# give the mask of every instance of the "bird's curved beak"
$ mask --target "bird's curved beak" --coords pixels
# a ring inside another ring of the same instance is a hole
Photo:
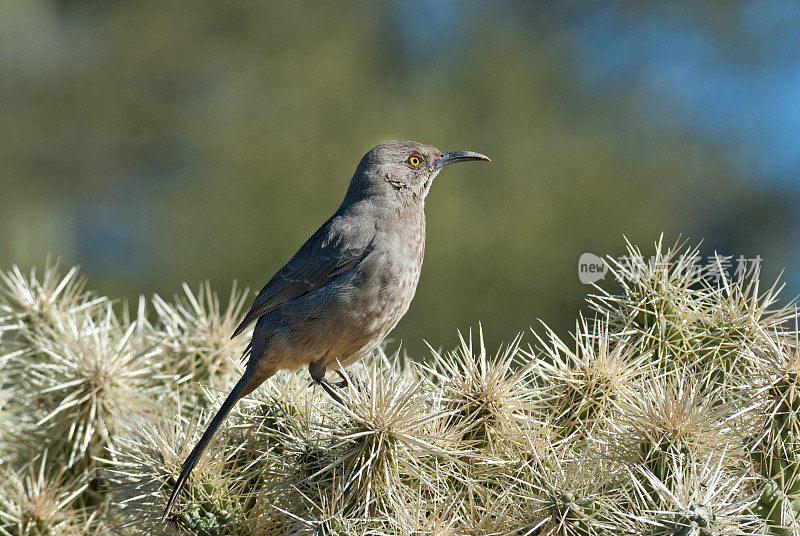
[[[433,165],[434,170],[438,170],[447,165],[458,162],[471,160],[478,161],[491,161],[489,157],[479,153],[470,151],[451,151],[443,154]]]

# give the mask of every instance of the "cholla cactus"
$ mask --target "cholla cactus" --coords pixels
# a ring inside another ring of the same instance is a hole
[[[693,455],[706,456],[731,444],[742,444],[730,419],[735,413],[735,407],[714,394],[703,391],[691,376],[679,375],[642,382],[638,390],[618,403],[619,413],[608,433],[607,443],[613,446],[623,463],[643,466],[661,480],[668,483],[672,477],[672,458]],[[741,453],[728,448],[726,459],[730,464],[740,463]]]
[[[290,486],[289,500],[293,514],[307,523],[331,530],[333,525],[368,520],[373,529],[393,533],[391,526],[413,524],[407,515],[413,497],[420,498],[433,509],[441,500],[437,469],[443,461],[454,460],[454,453],[447,448],[455,442],[452,437],[431,433],[439,430],[437,423],[445,418],[445,411],[437,405],[426,380],[407,369],[405,373],[396,368],[380,351],[377,356],[353,368],[359,383],[349,385],[346,408],[332,405],[326,399],[322,419],[312,424],[305,437],[294,437],[294,464],[287,466],[283,481]]]
[[[495,356],[489,356],[484,343],[482,330],[479,330],[477,347],[473,345],[472,334],[466,339],[459,333],[460,346],[455,350],[444,355],[432,348],[433,365],[424,367],[432,382],[439,386],[438,395],[450,414],[450,424],[453,428],[464,430],[459,441],[468,442],[492,451],[521,425],[525,425],[529,415],[536,406],[530,379],[533,365],[530,361],[523,366],[515,366],[518,359],[526,357],[519,351],[521,336],[518,336]]]
[[[614,481],[615,476],[607,460],[597,455],[592,445],[586,442],[563,441],[555,434],[548,436],[545,430],[532,428],[517,437],[518,452],[506,458],[503,470],[495,477],[498,483],[489,502],[491,506],[481,516],[470,516],[468,533],[554,536],[558,535],[587,536],[606,534],[615,527],[610,514],[621,497]]]
[[[670,468],[664,472],[670,475],[667,481],[657,476],[644,463],[629,467],[631,486],[628,497],[621,502],[627,508],[618,512],[623,525],[629,533],[671,536],[747,535],[764,533],[764,521],[752,513],[750,507],[756,498],[750,493],[745,469],[731,471],[726,466],[725,451],[709,454],[704,458],[698,458],[693,455],[670,455],[665,459]]]
[[[648,259],[635,247],[628,243],[628,254],[622,258],[624,262],[612,259],[609,264],[611,273],[623,288],[622,294],[615,295],[600,289],[598,294],[590,298],[589,303],[611,325],[611,334],[624,340],[634,342],[641,352],[652,348],[655,365],[669,368],[694,366],[699,374],[709,370],[715,371],[707,378],[713,387],[717,382],[726,382],[729,375],[750,375],[749,362],[742,359],[742,349],[758,344],[760,330],[779,328],[796,315],[792,306],[775,307],[780,287],[776,284],[761,294],[757,272],[745,280],[732,281],[725,276],[722,265],[731,259],[716,255],[709,265],[698,265],[698,248],[683,248],[681,241],[666,249],[661,240],[656,243],[655,254]]]
[[[800,532],[797,528],[800,521],[800,348],[797,332],[792,339],[778,332],[763,332],[764,349],[753,356],[760,365],[756,391],[762,400],[753,416],[752,426],[755,433],[748,439],[754,470],[762,479],[762,493],[753,509],[767,519],[773,532],[782,536]]]
[[[2,287],[3,302],[0,306],[0,312],[5,314],[3,330],[15,330],[22,333],[34,331],[38,325],[58,322],[63,315],[90,310],[94,306],[107,300],[85,291],[85,280],[81,278],[77,267],[72,268],[62,277],[58,270],[58,263],[51,263],[49,259],[40,277],[35,269],[31,270],[29,277],[25,277],[18,267],[14,266],[9,272],[0,272],[0,283]]]
[[[241,357],[249,332],[234,340],[230,337],[240,318],[247,296],[247,291],[239,293],[234,282],[227,304],[223,306],[206,281],[195,294],[186,283],[182,285],[183,295],[176,297],[171,303],[156,294],[151,303],[157,315],[150,333],[151,341],[164,351],[163,360],[167,371],[178,378],[178,383],[184,385],[183,399],[188,405],[209,404],[212,400],[203,396],[203,387],[226,388],[242,370]]]
[[[115,490],[115,515],[121,527],[131,527],[148,534],[175,534],[179,532],[208,536],[237,533],[234,528],[243,520],[242,505],[250,496],[251,490],[247,489],[248,475],[236,461],[242,454],[244,444],[227,441],[202,459],[186,489],[185,499],[180,505],[180,511],[170,523],[161,523],[161,517],[168,494],[183,461],[197,438],[194,434],[187,435],[186,430],[196,430],[210,416],[204,411],[190,421],[182,412],[181,404],[176,401],[173,406],[161,409],[160,414],[154,414],[147,421],[131,420],[124,435],[115,446],[108,459],[103,460],[104,475]]]
[[[135,325],[124,327],[119,324],[109,302],[98,316],[83,314],[65,316],[53,327],[43,327],[33,336],[32,347],[39,357],[28,364],[24,374],[27,384],[23,388],[32,396],[36,407],[37,427],[47,441],[52,441],[50,451],[64,453],[66,465],[71,466],[80,458],[88,460],[104,451],[119,431],[118,422],[121,414],[142,410],[152,403],[152,398],[147,396],[147,390],[159,372],[153,358],[161,351],[133,338]]]
[[[50,465],[47,472],[68,475],[56,482],[80,481],[86,483],[76,495],[64,488],[62,493],[74,499],[76,512],[88,512],[75,522],[86,523],[90,512],[94,517],[107,507],[106,483],[97,475],[97,456],[105,455],[121,433],[120,419],[132,411],[137,412],[152,404],[157,397],[156,387],[161,376],[156,358],[160,352],[138,335],[139,318],[132,320],[117,315],[110,300],[83,292],[76,270],[62,278],[49,266],[40,282],[33,271],[30,280],[23,279],[16,268],[4,276],[4,299],[2,307],[12,321],[13,339],[0,345],[0,357],[4,362],[3,391],[9,398],[5,408],[15,423],[6,438],[8,445],[4,454],[15,471],[37,456]]]
[[[624,340],[613,339],[610,335],[608,321],[597,322],[590,325],[582,318],[576,327],[574,349],[570,349],[552,330],[546,329],[547,341],[537,336],[543,354],[537,362],[536,371],[542,398],[545,402],[545,411],[563,438],[576,433],[585,438],[593,435],[597,427],[608,423],[620,400],[631,397],[639,391],[641,379],[651,373],[652,353],[648,348],[642,351],[636,345]],[[528,355],[533,361],[534,355]]]
[[[25,277],[17,268],[3,275],[0,305],[0,476],[0,535],[86,534],[243,535],[440,535],[589,536],[633,534],[687,536],[763,534],[800,536],[800,354],[797,327],[800,317],[793,304],[777,305],[778,285],[761,291],[758,278],[713,280],[714,269],[692,270],[697,248],[664,247],[660,240],[651,260],[630,245],[627,260],[611,267],[623,291],[617,295],[601,290],[589,299],[595,314],[580,318],[570,339],[545,328],[525,350],[519,337],[493,354],[485,348],[482,335],[462,337],[456,351],[434,352],[424,365],[379,351],[352,368],[356,382],[343,388],[344,408],[334,403],[302,373],[281,372],[239,403],[186,484],[172,519],[160,523],[163,507],[179,467],[241,369],[239,357],[248,338],[228,339],[243,309],[244,295],[235,290],[221,302],[207,284],[172,299],[141,299],[133,313],[85,290],[76,269],[61,277],[53,266]]]
[[[648,259],[635,247],[628,243],[628,254],[619,260],[611,259],[608,264],[612,275],[622,287],[622,294],[611,294],[598,287],[599,294],[590,298],[590,304],[610,326],[611,335],[626,341],[636,341],[638,349],[652,350],[655,363],[665,364],[683,356],[687,347],[691,348],[686,338],[687,328],[693,324],[706,304],[705,297],[696,289],[705,287],[704,269],[694,270],[691,263],[698,254],[696,248],[686,250],[680,255],[680,244],[665,250],[660,239],[656,246],[655,255]]]
[[[38,459],[31,460],[26,466],[16,471],[4,468],[0,474],[0,531],[3,536],[48,536],[52,535],[79,536],[89,534],[94,515],[84,516],[76,506],[77,500],[89,484],[80,478],[67,476],[62,469],[51,470],[52,464],[48,464],[48,454],[45,450]]]

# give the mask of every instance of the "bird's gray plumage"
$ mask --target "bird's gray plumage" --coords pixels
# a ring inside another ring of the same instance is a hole
[[[184,464],[164,512],[166,519],[182,487],[214,433],[235,403],[279,370],[308,366],[311,376],[337,401],[342,402],[325,376],[326,370],[338,370],[370,353],[405,314],[415,293],[423,259],[425,240],[424,202],[434,178],[445,165],[464,160],[490,160],[482,154],[465,151],[443,153],[434,147],[411,141],[390,141],[374,147],[360,160],[341,206],[303,245],[286,265],[268,281],[256,298],[250,310],[233,333],[234,338],[255,321],[245,373],[229,395]]]
[[[335,215],[313,234],[293,257],[263,288],[256,298],[250,310],[235,330],[231,338],[236,337],[254,321],[285,303],[295,299],[326,285],[358,264],[369,251],[370,243],[359,243],[355,240],[347,240],[359,238],[356,233],[348,233],[338,225],[338,219]]]

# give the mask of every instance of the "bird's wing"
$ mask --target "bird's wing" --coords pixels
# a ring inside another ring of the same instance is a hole
[[[358,264],[371,250],[372,243],[358,240],[359,233],[331,218],[313,235],[305,243],[285,266],[269,280],[255,299],[251,308],[234,332],[231,338],[235,337],[243,331],[254,321],[285,303],[291,301],[326,285]]]

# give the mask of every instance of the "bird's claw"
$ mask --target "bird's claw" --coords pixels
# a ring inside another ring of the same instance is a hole
[[[338,404],[344,406],[344,403],[338,391],[346,388],[351,385],[355,387],[357,391],[362,393],[366,391],[366,385],[349,371],[342,369],[334,371],[343,379],[334,383],[327,379],[324,375],[320,378],[314,378],[308,387],[319,384],[328,395]]]
[[[318,381],[319,384],[326,392],[337,404],[341,406],[346,406],[337,391],[337,387],[324,377]]]
[[[335,371],[342,379],[342,380],[334,384],[337,388],[342,389],[346,388],[349,385],[353,385],[357,391],[362,392],[366,391],[366,385],[358,378],[354,374],[349,371],[345,369],[338,369]]]

